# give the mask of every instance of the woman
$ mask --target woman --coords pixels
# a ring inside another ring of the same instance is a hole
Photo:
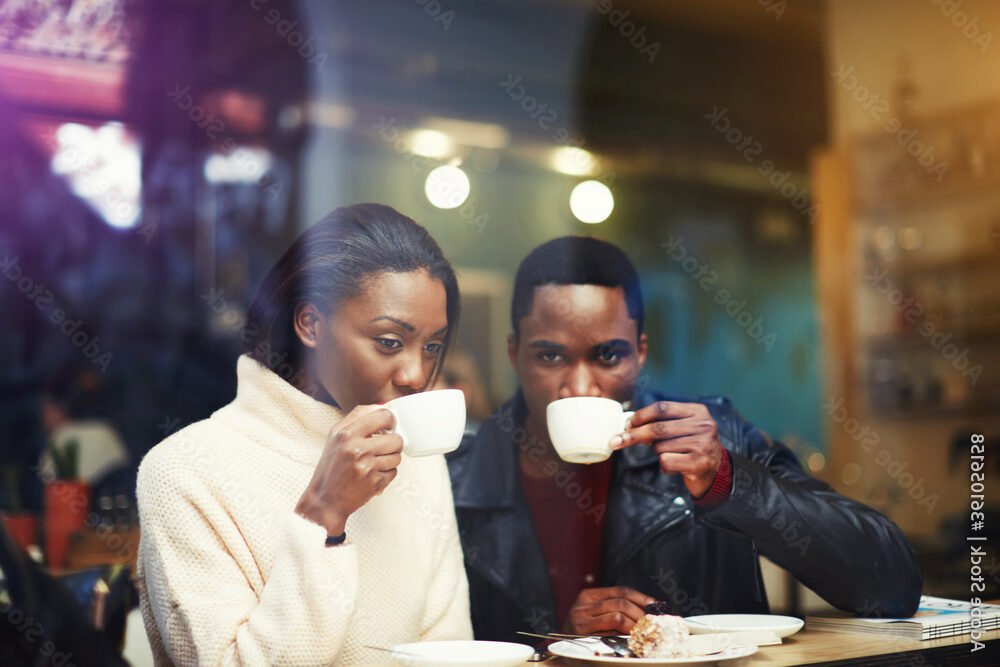
[[[384,664],[386,655],[367,648],[420,640],[471,638],[468,594],[444,457],[404,459],[392,414],[376,404],[428,388],[435,380],[457,324],[459,296],[455,274],[426,230],[389,207],[366,204],[336,210],[302,234],[267,275],[250,309],[243,337],[248,351],[239,361],[237,398],[215,414],[170,436],[147,454],[139,470],[138,499],[142,531],[138,568],[142,612],[158,664]]]

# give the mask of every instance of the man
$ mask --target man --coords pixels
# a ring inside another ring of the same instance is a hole
[[[878,512],[833,492],[827,485],[808,476],[789,449],[743,419],[725,397],[680,398],[663,396],[636,385],[647,353],[643,303],[637,272],[617,247],[591,238],[563,237],[539,246],[521,263],[515,280],[508,354],[520,380],[520,390],[449,458],[456,510],[465,554],[475,635],[479,639],[518,640],[517,630],[626,634],[650,602],[664,599],[680,615],[733,612],[768,613],[757,554],[763,554],[783,567],[834,606],[861,615],[910,616],[916,608],[923,582],[912,547],[895,525]],[[629,403],[636,411],[626,432],[612,439],[614,454],[604,463],[580,466],[560,461],[549,440],[545,420],[546,404],[570,396],[602,396]]]

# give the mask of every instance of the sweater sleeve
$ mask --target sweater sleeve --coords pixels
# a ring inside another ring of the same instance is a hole
[[[440,538],[437,548],[436,565],[428,595],[421,631],[422,641],[473,639],[467,578],[464,563],[464,557],[459,538],[450,482],[443,457],[441,457],[437,489],[441,491],[435,512],[442,518],[436,532]]]
[[[255,591],[221,534],[233,535],[232,526],[219,527],[212,496],[205,488],[198,488],[197,476],[147,457],[140,469],[137,487],[142,533],[139,556],[140,588],[148,598],[144,616],[147,626],[154,625],[163,650],[176,665],[327,664],[334,662],[341,649],[356,600],[358,579],[357,557],[354,546],[326,547],[324,529],[291,512],[276,517],[283,546],[272,563],[266,585]]]

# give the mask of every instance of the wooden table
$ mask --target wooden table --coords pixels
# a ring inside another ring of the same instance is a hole
[[[909,667],[936,667],[940,665],[1000,665],[1000,629],[984,633],[983,640],[989,642],[985,649],[972,654],[969,634],[927,641],[913,641],[870,636],[856,633],[838,633],[804,630],[784,640],[782,645],[760,647],[756,654],[742,659],[720,663],[720,667],[783,667],[796,665],[834,664],[853,665],[905,665]],[[554,658],[541,663],[525,663],[526,667],[530,665],[552,667],[581,667],[595,664],[577,660]]]

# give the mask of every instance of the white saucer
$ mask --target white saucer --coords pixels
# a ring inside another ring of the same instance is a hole
[[[548,650],[555,656],[570,658],[579,661],[600,664],[645,665],[654,666],[683,665],[706,665],[740,658],[754,654],[759,650],[757,646],[736,647],[709,655],[685,658],[634,658],[618,657],[608,653],[596,656],[593,651],[604,652],[609,650],[597,641],[593,641],[594,651],[587,650],[582,645],[561,641],[548,646]],[[580,640],[587,644],[592,640]]]
[[[803,627],[804,621],[795,617],[760,614],[717,614],[713,615],[701,615],[684,618],[691,634],[703,634],[721,632],[754,631],[761,631],[772,632],[779,637],[787,637],[793,635]]]
[[[399,665],[428,667],[432,666],[493,667],[518,667],[532,656],[533,650],[530,646],[517,643],[486,641],[442,641],[420,642],[398,645],[393,647],[393,658]]]

